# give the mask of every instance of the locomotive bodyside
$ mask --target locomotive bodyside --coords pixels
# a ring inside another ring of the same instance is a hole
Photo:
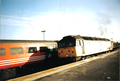
[[[74,58],[72,59],[76,58],[74,59],[79,58],[80,60],[83,56],[92,55],[96,53],[102,52],[114,49],[112,47],[111,41],[107,39],[103,38],[89,37],[87,37],[78,35],[76,36],[70,36],[62,37],[64,38],[60,40],[58,44],[58,57],[61,58]]]

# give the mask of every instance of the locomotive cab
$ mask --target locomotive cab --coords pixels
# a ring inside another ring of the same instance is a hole
[[[67,37],[63,37],[63,39],[58,42],[58,58],[73,58],[74,60],[74,58],[82,56],[82,54],[84,54],[85,53],[84,48],[84,44],[82,38],[79,36],[74,37],[72,36],[65,36]]]

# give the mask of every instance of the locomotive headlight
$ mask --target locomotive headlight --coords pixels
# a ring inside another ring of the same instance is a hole
[[[68,57],[68,55],[65,56]]]

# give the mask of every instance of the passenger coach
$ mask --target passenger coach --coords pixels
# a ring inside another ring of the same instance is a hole
[[[109,39],[101,38],[91,37],[87,37],[78,35],[76,36],[66,36],[62,38],[64,39],[61,39],[58,43],[58,58],[71,58],[75,60],[76,61],[82,59],[80,58],[85,59],[86,57],[86,56],[90,55],[94,55],[96,53],[102,52],[106,51],[111,50],[113,49],[113,45]]]
[[[53,41],[45,41],[29,40],[0,40],[0,77],[5,78],[5,79],[8,78],[14,77],[16,74],[16,68],[14,67],[24,66],[22,65],[30,64],[38,62],[42,62],[43,61],[47,58],[50,58],[50,56],[56,56],[51,54],[55,54],[55,53],[57,50],[57,42]]]

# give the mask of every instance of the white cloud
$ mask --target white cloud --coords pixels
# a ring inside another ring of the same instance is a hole
[[[20,19],[27,20],[34,20],[32,18],[28,18],[18,17],[5,15],[0,15],[1,17],[12,18]]]
[[[33,20],[30,18],[22,18],[18,17],[10,16],[1,15],[1,25],[6,25],[11,26],[9,25],[17,26],[26,27],[32,24],[29,23]]]

